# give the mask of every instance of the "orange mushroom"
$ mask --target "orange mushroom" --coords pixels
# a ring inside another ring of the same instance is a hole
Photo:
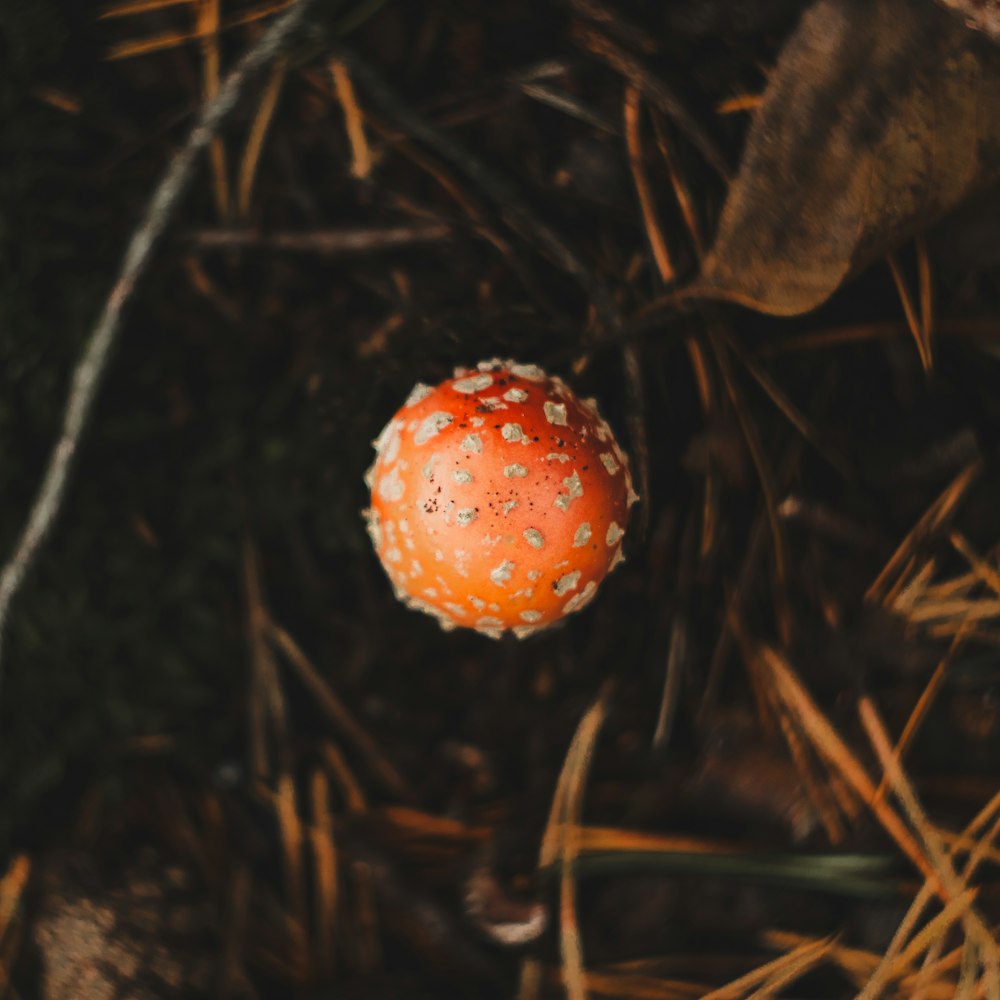
[[[461,369],[435,388],[419,383],[374,443],[378,456],[366,476],[372,503],[365,513],[372,542],[400,600],[434,616],[444,628],[469,627],[497,639],[508,629],[521,638],[548,626],[589,603],[606,574],[622,560],[622,544],[631,506],[636,500],[627,459],[592,400],[579,400],[559,378],[547,375],[538,367],[493,359],[470,371]]]

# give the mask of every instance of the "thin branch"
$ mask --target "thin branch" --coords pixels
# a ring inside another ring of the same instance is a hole
[[[243,248],[321,254],[347,254],[375,252],[442,240],[451,236],[452,228],[442,221],[405,225],[378,227],[350,227],[293,232],[265,232],[252,228],[203,229],[188,234],[191,243],[200,250]]]
[[[300,27],[313,0],[300,0],[276,21],[229,74],[216,97],[204,106],[185,144],[173,157],[128,245],[120,271],[74,371],[60,436],[55,446],[23,532],[0,577],[0,653],[10,607],[62,507],[71,466],[95,400],[127,306],[175,210],[190,183],[197,157],[210,143],[252,79],[279,55],[294,32]],[[0,657],[0,684],[2,680],[2,661]]]

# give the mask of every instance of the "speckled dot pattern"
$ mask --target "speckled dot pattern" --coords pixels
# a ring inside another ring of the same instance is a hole
[[[398,597],[411,607],[433,615],[446,630],[465,626],[497,639],[508,630],[523,638],[586,606],[609,571],[623,559],[622,546],[635,495],[627,459],[592,400],[581,400],[557,377],[549,376],[536,366],[494,359],[469,370],[457,370],[454,377],[433,388],[419,383],[375,442],[377,458],[365,477],[371,491],[371,506],[364,512],[373,543]]]

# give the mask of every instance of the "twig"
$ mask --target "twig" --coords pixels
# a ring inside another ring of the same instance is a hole
[[[178,203],[188,187],[198,155],[208,146],[252,78],[281,52],[294,32],[300,27],[313,0],[298,0],[294,7],[277,19],[227,77],[217,96],[203,108],[184,146],[173,157],[128,245],[120,271],[74,371],[60,436],[55,446],[23,532],[0,577],[0,653],[10,607],[50,530],[63,502],[70,468],[98,391],[126,308]],[[0,654],[0,680],[2,684],[2,658]]]
[[[452,228],[446,223],[431,222],[397,226],[325,229],[297,232],[262,232],[256,229],[205,229],[192,232],[188,237],[196,247],[204,250],[242,248],[254,248],[304,253],[345,254],[374,252],[412,245],[443,240],[451,234]]]

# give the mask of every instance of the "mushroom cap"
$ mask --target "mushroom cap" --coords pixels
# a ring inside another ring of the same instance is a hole
[[[622,559],[622,545],[630,509],[636,499],[627,459],[592,400],[581,400],[559,379],[534,366],[493,359],[470,371],[462,369],[434,388],[419,383],[374,443],[378,456],[365,478],[371,490],[371,506],[364,512],[375,548],[400,600],[434,616],[444,628],[469,627],[496,638],[509,629],[521,638],[548,626],[589,603],[606,574]]]

